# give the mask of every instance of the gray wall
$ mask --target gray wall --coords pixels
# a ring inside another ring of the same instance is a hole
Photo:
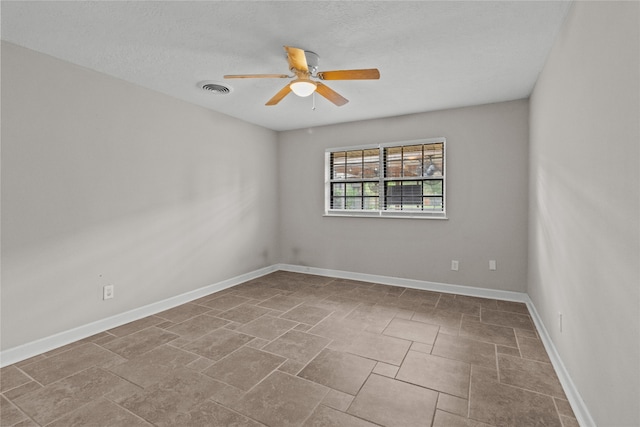
[[[2,46],[2,350],[217,282],[278,262],[276,133],[7,43]],[[115,299],[102,302],[101,289],[105,283],[115,284]]]
[[[600,426],[639,426],[640,376],[640,307],[639,168],[640,164],[639,99],[639,2],[574,2],[531,98],[529,280],[528,291],[548,330],[570,374],[596,422]],[[558,318],[561,311],[563,315],[563,329],[561,333]]]
[[[527,225],[527,204],[528,100],[518,101],[283,132],[279,136],[281,245],[283,262],[314,267],[521,292],[526,291]],[[448,220],[324,217],[324,150],[328,148],[435,137],[447,137],[447,172]],[[451,259],[460,260],[460,269],[457,273],[450,270]],[[488,271],[489,259],[497,259],[498,271]]]

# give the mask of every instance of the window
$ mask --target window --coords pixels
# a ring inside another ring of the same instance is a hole
[[[325,182],[325,215],[379,216],[445,218],[445,138],[432,139],[340,149],[328,149],[325,154],[326,177]]]

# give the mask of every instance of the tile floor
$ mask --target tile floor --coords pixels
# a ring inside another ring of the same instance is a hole
[[[0,424],[4,426],[254,426],[284,427],[289,426],[447,426],[549,426],[572,427],[578,424],[524,304],[515,303],[279,271],[166,311],[108,331],[1,369]]]

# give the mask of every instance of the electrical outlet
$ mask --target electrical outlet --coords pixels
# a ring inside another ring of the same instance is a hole
[[[456,271],[460,270],[459,269],[459,261],[457,260],[452,260],[451,263],[451,270]]]
[[[495,271],[497,269],[496,260],[489,260],[489,270],[491,271]]]
[[[563,315],[560,311],[558,314],[559,326],[559,330],[562,334],[563,330]]]
[[[112,285],[108,284],[110,285],[105,285],[103,288],[103,300],[111,299],[114,298],[114,285]]]

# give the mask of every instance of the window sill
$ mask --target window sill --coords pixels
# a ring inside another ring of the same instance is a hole
[[[448,220],[448,217],[444,215],[437,216],[435,215],[426,215],[404,214],[392,214],[370,213],[370,214],[358,212],[326,212],[322,215],[325,217],[343,217],[366,218],[382,218],[405,219],[433,220]]]

